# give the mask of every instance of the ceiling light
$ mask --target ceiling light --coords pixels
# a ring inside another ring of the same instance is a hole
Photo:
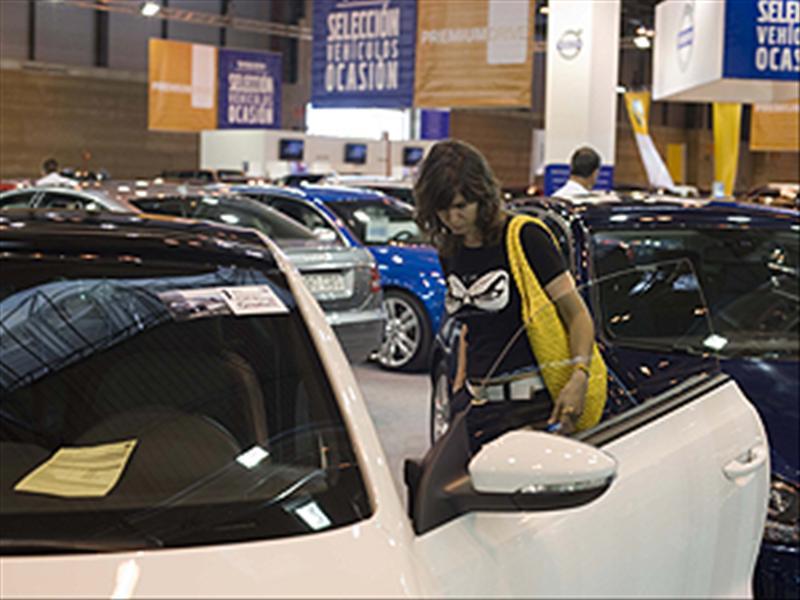
[[[549,13],[549,6],[545,5],[544,5],[539,8],[539,13],[543,15],[548,15]]]
[[[637,35],[639,36],[634,37],[633,42],[635,46],[639,49],[645,50],[650,48],[651,46],[650,38],[646,36],[642,35]]]
[[[152,0],[148,0],[142,4],[140,10],[141,14],[146,17],[153,17],[159,13],[162,7],[156,2]]]
[[[623,85],[617,85],[616,88],[616,92],[619,94],[624,94],[627,92],[627,88]]]

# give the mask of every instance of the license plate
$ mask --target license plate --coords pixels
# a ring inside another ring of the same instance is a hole
[[[305,282],[312,294],[319,300],[327,300],[349,298],[353,293],[352,271],[346,275],[340,272],[333,272],[331,273],[317,273],[304,275]]]

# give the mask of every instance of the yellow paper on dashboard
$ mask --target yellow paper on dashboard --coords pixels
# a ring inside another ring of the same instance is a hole
[[[124,470],[137,443],[135,439],[114,443],[83,447],[62,448],[17,483],[13,490],[23,492],[65,497],[105,497],[116,485]]]

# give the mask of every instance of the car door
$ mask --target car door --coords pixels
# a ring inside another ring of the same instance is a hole
[[[748,596],[766,510],[769,464],[766,436],[760,419],[735,382],[720,372],[714,360],[698,357],[699,368],[691,375],[676,374],[672,387],[656,396],[644,397],[634,388],[629,408],[618,414],[608,414],[596,427],[575,436],[611,454],[618,463],[617,478],[604,495],[578,508],[521,512],[476,512],[461,515],[420,535],[417,542],[422,561],[428,564],[442,594],[461,596],[567,595],[572,596]],[[670,265],[657,267],[674,277],[658,278],[656,267],[636,278],[606,279],[605,286],[627,287],[626,293],[639,294],[644,280],[673,290],[681,275]],[[692,312],[692,328],[706,317],[690,301],[683,304]],[[644,303],[633,304],[625,322],[642,317],[635,313]],[[666,351],[660,367],[665,372],[672,368]],[[640,379],[653,376],[643,364]],[[653,343],[671,338],[661,335]]]

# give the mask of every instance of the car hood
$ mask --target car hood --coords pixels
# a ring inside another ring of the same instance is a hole
[[[82,554],[24,557],[5,557],[0,560],[0,597],[7,598],[22,596],[47,597],[213,597],[364,596],[375,597],[420,595],[425,592],[420,588],[409,557],[408,544],[396,539],[374,518],[369,521],[332,531],[270,541],[164,550],[88,555]]]
[[[757,359],[726,359],[721,362],[722,370],[734,378],[761,415],[768,433],[772,454],[772,471],[795,482],[800,481],[800,463],[798,438],[800,425],[800,363],[788,360],[784,361]]]
[[[323,244],[318,242],[301,240],[280,240],[279,245],[289,259],[301,272],[309,270],[339,269],[347,267],[370,267],[375,261],[365,248],[347,246],[336,244]]]

